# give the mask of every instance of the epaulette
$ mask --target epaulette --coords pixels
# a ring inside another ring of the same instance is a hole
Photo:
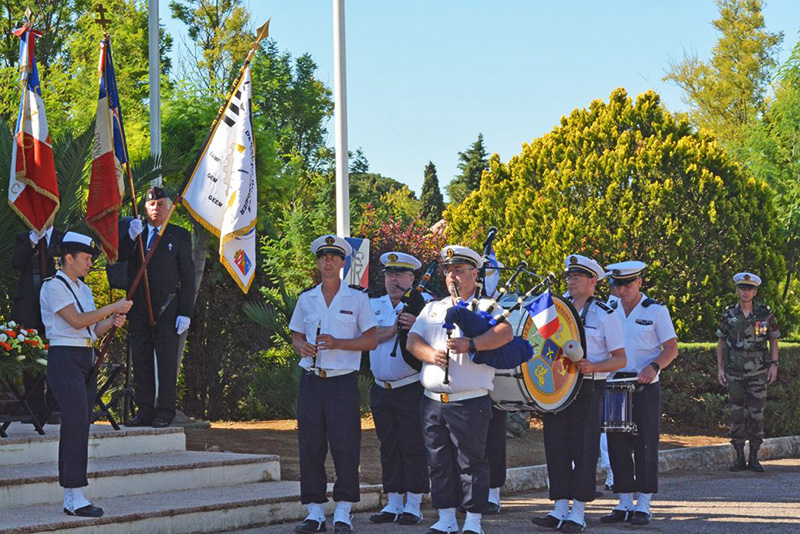
[[[350,284],[349,287],[356,290],[366,293],[368,293],[368,289],[361,286],[357,284]]]
[[[613,300],[609,305],[611,308],[616,310],[618,306],[619,302],[619,300]]]
[[[314,284],[304,289],[299,293],[302,294],[311,290],[315,288],[319,284]]]
[[[55,277],[55,275],[53,276],[48,277],[43,280],[42,281],[42,282],[46,282],[54,279]]]
[[[614,312],[614,309],[613,309],[608,305],[599,300],[595,300],[594,302],[596,303],[598,307],[610,314]]]
[[[664,306],[663,302],[656,301],[656,300],[651,298],[647,298],[642,302],[642,306],[646,308],[653,304],[660,305]]]

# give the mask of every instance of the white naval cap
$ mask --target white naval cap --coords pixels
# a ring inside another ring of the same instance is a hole
[[[448,245],[442,249],[441,253],[442,263],[444,266],[455,264],[468,264],[474,267],[481,267],[483,263],[483,258],[475,251],[467,247],[456,245]]]
[[[640,261],[633,260],[606,265],[607,272],[604,274],[611,279],[609,281],[617,285],[625,285],[633,281],[640,276],[642,271],[646,268],[647,264]]]
[[[737,285],[745,285],[750,286],[757,287],[761,285],[762,281],[760,277],[752,273],[746,272],[741,272],[734,275],[733,280]]]
[[[605,272],[601,265],[593,259],[579,254],[571,254],[565,258],[565,267],[564,274],[569,273],[576,272],[585,274],[596,277],[599,279],[604,277]]]
[[[352,248],[348,242],[343,238],[333,235],[324,235],[312,241],[311,250],[318,257],[326,253],[332,253],[340,255],[344,257],[350,256],[352,252]]]
[[[100,250],[95,245],[94,241],[88,236],[72,231],[68,231],[63,237],[61,243],[63,249],[67,253],[71,253],[77,251],[84,252],[96,256],[100,254]]]
[[[384,271],[413,271],[422,268],[422,263],[416,258],[410,254],[393,251],[382,254],[380,258],[381,263],[384,265]]]

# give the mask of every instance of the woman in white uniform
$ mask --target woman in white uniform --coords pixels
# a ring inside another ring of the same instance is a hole
[[[47,369],[47,380],[61,410],[61,428],[59,444],[59,483],[64,489],[63,509],[66,514],[87,517],[101,517],[104,510],[91,504],[83,494],[82,488],[88,485],[87,472],[89,425],[95,397],[96,383],[87,383],[93,366],[93,342],[113,325],[118,327],[124,325],[126,312],[131,308],[132,302],[123,299],[96,310],[91,289],[80,279],[89,273],[93,258],[100,252],[88,236],[68,231],[63,238],[59,272],[43,283],[40,295],[42,318],[50,344]]]

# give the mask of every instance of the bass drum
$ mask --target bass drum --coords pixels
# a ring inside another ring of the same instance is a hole
[[[551,295],[557,311],[560,324],[558,331],[551,338],[543,339],[530,316],[522,308],[513,312],[508,319],[516,334],[529,341],[533,348],[533,357],[527,362],[511,370],[495,370],[494,388],[490,395],[496,407],[509,412],[530,411],[555,413],[566,408],[578,394],[582,381],[582,377],[576,365],[565,356],[563,347],[569,342],[579,343],[584,355],[586,351],[586,342],[584,328],[577,311],[569,301],[557,295]],[[517,296],[510,295],[499,301],[502,307],[509,308],[516,303]],[[531,297],[523,306],[527,305],[535,297]]]

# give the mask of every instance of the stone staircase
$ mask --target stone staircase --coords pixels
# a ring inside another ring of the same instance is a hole
[[[109,425],[93,425],[90,436],[87,497],[105,510],[105,516],[96,519],[69,517],[61,509],[63,491],[58,484],[57,465],[58,427],[48,426],[46,436],[39,436],[28,425],[11,425],[8,438],[0,438],[0,533],[65,532],[131,534],[168,532],[173,534],[231,531],[280,522],[301,520],[307,511],[299,502],[299,482],[280,481],[279,456],[186,451],[184,430],[178,426],[163,429],[141,428],[114,431]],[[380,486],[362,487],[362,498],[355,510],[377,509],[381,502]]]

